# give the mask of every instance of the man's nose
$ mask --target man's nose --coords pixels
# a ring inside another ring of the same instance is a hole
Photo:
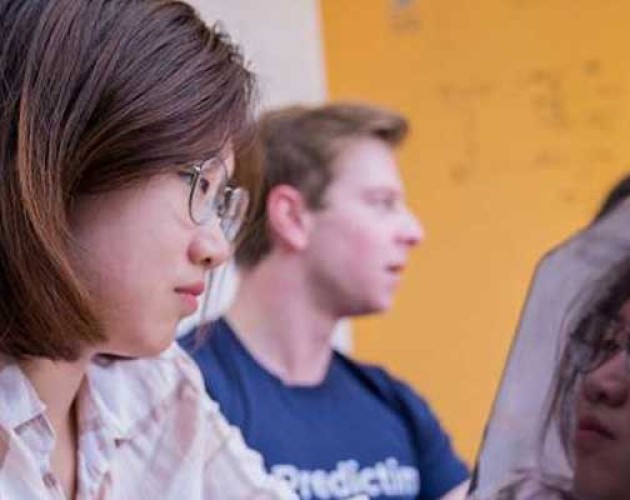
[[[413,247],[417,245],[425,239],[425,230],[423,225],[419,219],[408,209],[406,209],[405,218],[401,233],[401,238],[404,243],[410,247]]]

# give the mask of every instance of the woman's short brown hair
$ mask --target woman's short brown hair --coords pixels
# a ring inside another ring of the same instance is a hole
[[[272,187],[282,184],[293,186],[301,192],[310,208],[314,209],[321,208],[324,192],[333,179],[332,163],[349,141],[362,138],[373,138],[384,142],[393,148],[403,141],[408,131],[408,121],[398,113],[371,105],[356,103],[332,103],[316,107],[293,106],[267,112],[258,119],[257,135],[253,147],[246,149],[237,159],[237,164],[252,170],[260,164],[262,182],[262,189],[258,202],[252,210],[251,217],[252,221],[244,231],[242,242],[236,250],[235,258],[238,265],[246,268],[255,266],[272,248],[267,228],[266,199]]]
[[[83,346],[101,341],[105,337],[85,287],[79,282],[67,256],[71,237],[67,216],[77,195],[118,188],[162,172],[205,159],[219,152],[228,141],[235,145],[248,129],[254,83],[236,47],[216,28],[208,29],[189,5],[172,0],[0,0],[0,352],[19,358],[34,356],[68,360],[77,359]]]

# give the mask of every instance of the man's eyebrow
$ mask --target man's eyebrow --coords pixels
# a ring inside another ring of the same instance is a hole
[[[367,194],[386,194],[401,197],[403,196],[403,191],[399,188],[387,186],[367,186],[362,190]]]

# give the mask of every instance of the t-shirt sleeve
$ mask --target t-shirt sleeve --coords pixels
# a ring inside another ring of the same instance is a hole
[[[421,480],[421,499],[434,499],[439,498],[466,480],[469,476],[468,468],[456,454],[453,449],[448,435],[426,401],[405,383],[392,378],[393,384],[403,412],[404,412],[414,438],[416,448],[418,453],[419,469]]]
[[[452,449],[450,439],[427,402],[408,385],[392,376],[385,370],[377,366],[357,363],[339,354],[339,358],[351,370],[372,390],[401,417],[409,433],[409,437],[415,452],[415,458],[420,478],[420,491],[419,500],[436,500],[461,484],[469,478],[468,468]]]

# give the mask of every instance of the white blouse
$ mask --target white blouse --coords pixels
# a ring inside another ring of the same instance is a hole
[[[182,499],[259,500],[296,498],[286,485],[266,474],[260,456],[246,447],[239,431],[227,423],[216,404],[206,395],[198,368],[176,344],[158,357],[149,359],[125,360],[98,358],[89,368],[78,395],[77,404],[79,432],[77,500],[116,499]],[[54,432],[45,414],[45,407],[27,378],[14,360],[3,356],[0,360],[0,499],[66,499],[65,495],[50,467],[50,459],[54,444]]]

